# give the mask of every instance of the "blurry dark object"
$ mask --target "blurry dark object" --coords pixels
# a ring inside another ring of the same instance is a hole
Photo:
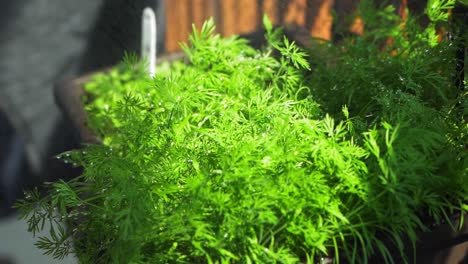
[[[460,220],[464,220],[461,230],[455,231],[446,223],[437,227],[429,233],[424,233],[419,236],[420,242],[417,254],[417,263],[426,264],[466,264],[468,257],[468,221],[466,213],[462,219],[459,215],[452,216],[452,222],[456,226],[460,225]]]
[[[93,73],[74,79],[65,79],[56,83],[54,91],[56,102],[66,119],[68,119],[71,125],[74,130],[73,135],[73,141],[86,144],[99,144],[100,140],[87,128],[86,123],[87,115],[83,107],[81,100],[81,98],[84,94],[83,85],[91,79]]]
[[[86,50],[82,58],[80,65],[79,73],[85,73],[98,70],[118,63],[122,58],[125,52],[134,52],[138,54],[140,50],[141,30],[141,18],[144,7],[152,7],[156,14],[157,24],[157,52],[163,51],[163,41],[165,29],[164,20],[165,22],[164,1],[152,0],[105,0],[99,10],[96,22],[91,30],[88,38]]]
[[[0,107],[0,217],[6,216],[13,212],[12,206],[16,199],[20,197],[23,188],[33,183],[33,179],[28,160],[25,149],[25,144],[22,138],[16,132],[10,121]]]
[[[0,264],[14,264],[14,263],[11,259],[6,257],[0,256]]]

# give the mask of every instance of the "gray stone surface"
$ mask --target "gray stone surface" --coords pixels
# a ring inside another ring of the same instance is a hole
[[[75,264],[79,262],[72,256],[68,256],[61,260],[52,259],[52,257],[43,255],[43,252],[34,246],[36,239],[32,237],[30,233],[27,232],[27,224],[23,221],[17,221],[16,216],[12,216],[4,219],[0,219],[0,232],[1,236],[0,243],[0,264],[2,259],[8,259],[13,264]],[[38,236],[47,234],[48,230],[43,231],[45,232],[38,234]]]
[[[0,104],[4,105],[8,114],[14,122],[17,128],[29,144],[29,152],[36,170],[43,166],[42,161],[47,153],[49,138],[59,117],[59,113],[54,103],[52,91],[53,83],[59,76],[66,74],[72,75],[76,73],[78,59],[86,47],[86,37],[92,26],[99,8],[103,1],[98,0],[86,1],[62,0],[17,0],[15,1],[7,1],[1,12],[2,17],[0,41]]]

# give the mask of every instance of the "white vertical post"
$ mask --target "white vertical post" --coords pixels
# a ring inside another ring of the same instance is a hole
[[[142,29],[141,52],[141,58],[146,60],[148,64],[147,69],[150,77],[154,77],[155,73],[156,57],[156,19],[155,14],[152,8],[146,7],[143,12],[142,19]]]

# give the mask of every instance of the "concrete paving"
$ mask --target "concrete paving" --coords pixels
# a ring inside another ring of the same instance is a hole
[[[9,264],[75,264],[79,262],[72,256],[67,257],[61,260],[57,260],[42,254],[44,253],[34,246],[35,240],[31,233],[27,232],[27,226],[26,222],[17,220],[17,216],[14,215],[0,220],[0,232],[1,236],[0,243],[0,264],[3,261]],[[43,234],[47,234],[47,230],[45,229]],[[6,262],[7,259],[10,262]]]

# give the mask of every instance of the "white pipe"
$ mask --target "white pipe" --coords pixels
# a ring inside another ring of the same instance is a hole
[[[147,7],[143,10],[142,21],[142,29],[141,52],[141,58],[146,60],[148,64],[147,66],[147,70],[150,76],[150,77],[154,77],[155,73],[156,57],[156,35],[157,31],[156,18],[155,14],[152,8]]]

